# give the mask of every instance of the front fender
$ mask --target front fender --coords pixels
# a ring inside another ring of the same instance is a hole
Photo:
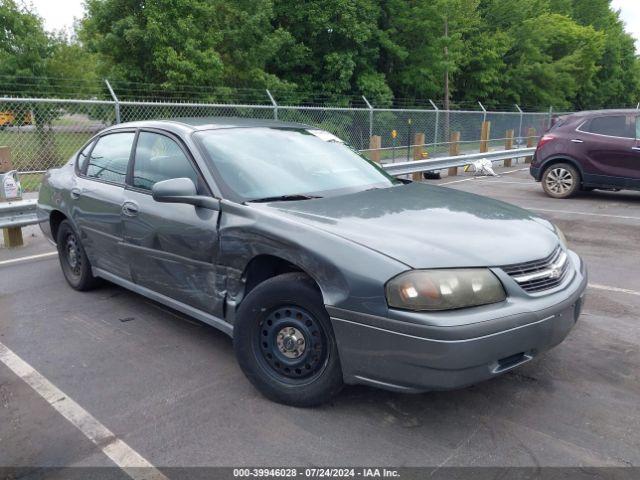
[[[258,255],[269,255],[281,258],[296,266],[313,278],[320,288],[326,305],[373,314],[386,315],[388,310],[384,290],[384,286],[387,280],[408,269],[406,265],[363,246],[316,228],[282,217],[275,211],[268,208],[259,208],[223,201],[221,210],[219,263],[226,268],[226,288],[228,299],[238,305],[244,293],[244,282],[242,275],[250,261]]]

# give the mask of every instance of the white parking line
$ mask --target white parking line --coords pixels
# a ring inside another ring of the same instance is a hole
[[[634,220],[640,220],[640,217],[634,216],[628,216],[607,214],[603,214],[583,212],[569,211],[557,209],[547,209],[530,207],[526,207],[527,210],[536,211],[548,212],[553,213],[560,213],[567,214],[588,216],[603,217],[623,219]]]
[[[636,291],[622,288],[606,286],[607,285],[593,284],[588,284],[589,288],[606,291],[612,292],[623,293],[638,296],[640,296],[640,291]]]
[[[33,260],[57,256],[59,252],[56,251],[40,254],[17,258],[8,260],[0,261],[0,266],[7,265],[16,264],[26,262]]]
[[[99,448],[120,468],[128,475],[135,480],[169,480],[159,471],[155,467],[107,428],[89,413],[6,346],[0,342],[0,361],[30,386],[58,412],[76,427],[92,442]]]

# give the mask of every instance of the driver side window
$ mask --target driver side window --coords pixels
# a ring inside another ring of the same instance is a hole
[[[160,181],[176,178],[190,178],[196,186],[199,194],[204,189],[196,170],[187,156],[177,143],[165,135],[149,132],[140,132],[137,142],[132,181],[132,186],[139,189],[151,191],[154,184]]]

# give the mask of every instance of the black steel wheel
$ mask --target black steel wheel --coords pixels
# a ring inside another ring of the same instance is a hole
[[[262,394],[275,401],[294,406],[308,407],[324,403],[338,393],[342,386],[342,376],[337,347],[329,316],[325,309],[319,289],[307,275],[300,273],[288,273],[271,278],[256,286],[240,304],[234,326],[234,348],[240,367],[251,382]]]
[[[304,309],[294,305],[284,305],[273,310],[263,319],[259,322],[260,330],[253,338],[258,344],[257,349],[266,365],[271,368],[273,374],[282,381],[299,382],[305,382],[321,373],[322,369],[326,364],[328,350],[326,335],[320,322]]]
[[[98,285],[98,280],[92,275],[91,266],[78,235],[68,220],[64,220],[59,224],[56,240],[60,264],[65,278],[70,286],[75,289],[83,291],[91,289]]]
[[[79,254],[79,247],[75,232],[69,232],[66,236],[63,247],[63,259],[66,263],[70,274],[77,278],[81,277],[82,269],[82,255]]]

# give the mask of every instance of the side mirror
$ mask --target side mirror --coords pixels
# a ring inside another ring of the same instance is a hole
[[[155,183],[152,188],[152,196],[155,201],[166,203],[183,203],[213,210],[219,210],[219,200],[208,196],[198,195],[196,187],[192,180],[188,178],[174,178]]]

